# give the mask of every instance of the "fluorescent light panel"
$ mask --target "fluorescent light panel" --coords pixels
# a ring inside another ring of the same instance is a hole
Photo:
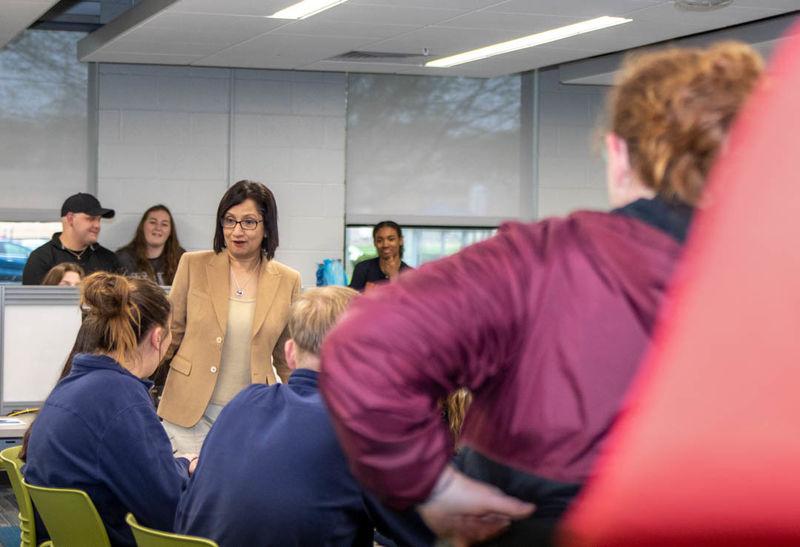
[[[319,13],[330,8],[343,3],[348,0],[304,0],[266,17],[284,19],[303,19]]]
[[[606,28],[630,22],[633,19],[605,16],[557,28],[489,46],[438,59],[425,63],[425,67],[441,68],[454,66],[482,59],[560,40],[581,34]]]

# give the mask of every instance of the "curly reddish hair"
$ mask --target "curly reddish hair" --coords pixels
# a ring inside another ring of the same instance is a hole
[[[760,55],[748,45],[736,42],[723,42],[705,49],[693,48],[674,48],[627,57],[614,88],[609,97],[610,130],[626,142],[632,168],[642,183],[666,199],[697,206],[713,162],[737,113],[758,82],[764,66]]]

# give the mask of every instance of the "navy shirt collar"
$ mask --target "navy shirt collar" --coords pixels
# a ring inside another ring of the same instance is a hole
[[[667,201],[659,196],[649,199],[639,199],[623,207],[613,210],[613,213],[638,219],[662,231],[680,243],[685,241],[693,217],[694,209],[689,205]]]
[[[79,353],[73,357],[70,375],[86,374],[94,370],[102,369],[114,371],[131,377],[142,383],[148,391],[153,386],[153,382],[146,379],[141,379],[135,376],[123,367],[114,359],[106,355]]]
[[[305,368],[298,368],[293,371],[288,381],[288,385],[294,387],[303,387],[315,389],[318,389],[318,381],[319,373],[320,372]]]

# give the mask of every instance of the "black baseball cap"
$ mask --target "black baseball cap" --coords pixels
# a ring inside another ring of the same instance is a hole
[[[90,194],[86,193],[77,193],[67,198],[62,205],[61,212],[62,217],[69,213],[83,213],[92,216],[100,216],[104,218],[113,218],[116,212],[112,209],[103,208],[97,198]]]

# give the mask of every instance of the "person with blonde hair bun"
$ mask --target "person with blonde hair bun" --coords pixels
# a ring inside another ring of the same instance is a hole
[[[530,224],[506,223],[494,237],[402,277],[369,298],[359,299],[323,344],[321,387],[352,469],[364,485],[397,509],[415,507],[433,531],[462,545],[500,535],[490,545],[546,545],[552,543],[554,529],[592,471],[650,339],[695,210],[702,205],[708,172],[723,147],[731,122],[759,80],[763,63],[752,47],[725,42],[706,49],[668,49],[629,57],[610,96],[605,141],[610,212],[583,211]],[[456,462],[451,464],[450,435],[435,402],[458,388],[468,388],[473,398],[460,438],[461,447]]]
[[[85,489],[98,510],[113,545],[136,545],[124,518],[128,512],[132,512],[140,523],[162,530],[171,530],[179,496],[193,466],[189,458],[175,458],[168,438],[158,419],[148,392],[151,383],[147,379],[159,364],[170,343],[169,319],[170,305],[163,291],[150,280],[128,279],[118,274],[96,273],[83,280],[81,304],[86,313],[77,338],[76,349],[80,352],[72,356],[67,375],[61,379],[46,400],[30,431],[24,475],[28,483],[38,486]],[[37,523],[37,533],[47,534]]]

